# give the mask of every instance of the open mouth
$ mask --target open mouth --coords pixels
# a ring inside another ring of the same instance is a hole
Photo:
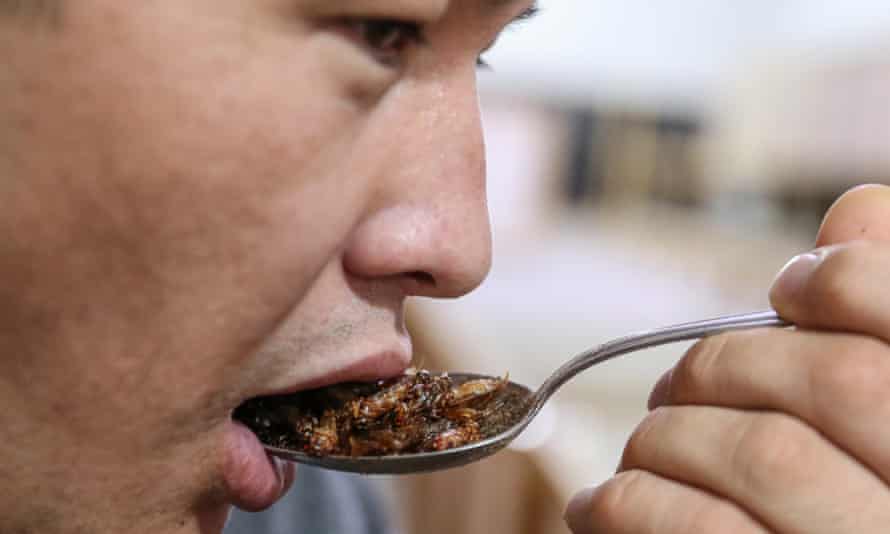
[[[447,450],[485,439],[503,430],[497,422],[512,400],[502,395],[508,379],[479,379],[456,384],[449,375],[410,370],[398,377],[369,383],[345,383],[293,394],[254,398],[244,403],[235,410],[233,418],[252,430],[264,445],[301,452],[315,456],[378,456]]]

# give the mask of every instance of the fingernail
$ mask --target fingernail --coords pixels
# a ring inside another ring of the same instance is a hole
[[[649,410],[654,410],[667,402],[669,394],[673,369],[667,372],[659,379],[649,397],[647,405]]]
[[[774,283],[770,291],[771,298],[780,298],[784,300],[791,299],[798,295],[813,273],[823,261],[827,253],[825,249],[821,249],[816,251],[800,255],[794,258],[781,270]]]
[[[591,506],[593,497],[598,488],[594,487],[585,490],[575,495],[567,507],[564,519],[570,530],[575,534],[593,534],[594,532],[591,523]]]

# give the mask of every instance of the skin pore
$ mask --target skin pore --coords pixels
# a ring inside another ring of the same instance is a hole
[[[410,360],[410,342],[401,320],[403,303],[408,296],[457,297],[478,286],[490,266],[490,242],[484,192],[484,163],[475,86],[476,57],[530,3],[474,0],[164,0],[132,3],[115,0],[80,0],[32,9],[58,17],[49,31],[35,31],[20,2],[6,1],[0,11],[15,15],[1,20],[0,131],[0,300],[0,487],[16,489],[0,493],[0,533],[219,532],[232,502],[250,510],[269,506],[287,486],[293,470],[251,453],[229,417],[245,398],[353,378],[372,378],[397,372]]]

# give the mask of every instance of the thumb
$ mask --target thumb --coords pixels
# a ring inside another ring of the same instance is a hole
[[[829,246],[857,240],[866,240],[890,242],[890,187],[883,185],[865,185],[851,190],[839,198],[829,210],[825,217],[817,239],[817,247]]]
[[[890,342],[890,287],[886,283],[890,266],[890,186],[864,186],[852,190],[841,197],[828,212],[819,233],[816,251],[798,256],[783,269],[770,291],[771,304],[781,316],[801,327],[854,332],[877,337]]]

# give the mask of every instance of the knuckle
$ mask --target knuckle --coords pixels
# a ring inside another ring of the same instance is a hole
[[[660,407],[649,413],[631,434],[624,451],[621,463],[622,467],[634,467],[648,461],[653,461],[653,456],[657,455],[657,445],[660,441],[654,434],[658,433],[660,428],[671,425],[669,421],[672,416],[673,408]]]
[[[735,533],[750,532],[750,522],[744,520],[744,516],[732,505],[724,501],[717,501],[709,499],[689,511],[684,527],[683,532],[707,533],[714,532],[731,532]]]
[[[670,395],[672,401],[683,401],[695,395],[695,393],[707,389],[716,376],[715,370],[722,355],[726,353],[731,340],[731,334],[722,334],[716,336],[705,338],[695,343],[677,365],[672,374],[672,385]]]
[[[874,410],[875,406],[890,404],[890,351],[885,343],[877,339],[863,336],[849,336],[832,357],[823,361],[822,365],[814,365],[810,372],[810,388],[815,398],[830,401],[829,410],[859,414]]]
[[[641,471],[632,470],[620,473],[605,483],[599,488],[591,499],[590,508],[591,514],[597,524],[608,532],[626,525],[628,514],[638,513],[640,500],[644,499],[645,487],[645,478]]]
[[[810,462],[811,453],[809,436],[804,425],[792,417],[775,413],[756,415],[741,425],[730,452],[730,464],[746,491],[756,495],[776,495],[797,487],[803,487],[812,482],[815,468]]]
[[[814,305],[818,304],[818,309],[836,309],[843,310],[848,308],[851,304],[850,300],[861,294],[861,288],[857,285],[860,278],[854,274],[859,272],[867,250],[863,243],[855,243],[840,248],[827,256],[812,275],[807,284],[806,292],[808,303]]]

